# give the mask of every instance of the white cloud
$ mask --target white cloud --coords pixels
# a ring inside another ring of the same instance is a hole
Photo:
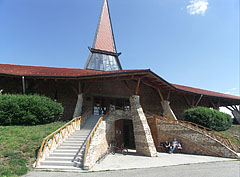
[[[208,8],[208,0],[190,0],[190,5],[187,6],[187,10],[189,14],[193,15],[198,14],[205,15],[205,13]]]
[[[232,88],[230,89],[229,89],[223,93],[228,94],[239,96],[240,96],[238,92],[238,88]]]

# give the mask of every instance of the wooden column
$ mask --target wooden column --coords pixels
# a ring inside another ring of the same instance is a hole
[[[136,89],[136,95],[138,95],[139,91],[140,84],[141,80],[141,78],[139,78],[138,81]]]
[[[161,101],[164,101],[164,99],[163,95],[158,87],[157,91],[158,90],[159,95],[161,99]]]

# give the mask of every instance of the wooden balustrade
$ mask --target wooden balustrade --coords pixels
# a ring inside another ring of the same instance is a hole
[[[92,140],[93,136],[101,122],[102,122],[103,118],[104,117],[100,117],[98,121],[91,132],[86,143],[85,152],[84,152],[83,167],[84,167],[86,160],[87,154],[89,150],[90,144]]]
[[[173,120],[167,116],[163,115],[164,114],[159,113],[160,115],[155,114],[148,111],[144,111],[149,114],[155,118],[161,119],[162,120],[166,122],[183,125],[183,126],[188,127],[194,130],[207,135],[217,140],[223,144],[236,152],[238,152],[240,151],[240,147],[238,145],[235,141],[234,138],[228,135],[222,134],[224,133],[217,132],[215,131],[200,125],[196,124],[192,122],[176,120]]]
[[[94,127],[87,140],[85,149],[83,163],[83,167],[84,167],[86,160],[87,154],[89,150],[90,144],[94,135],[94,134],[102,121],[105,119],[106,119],[107,116],[109,116],[110,112],[109,110],[103,117],[100,117],[98,121]]]
[[[61,139],[65,139],[65,137],[69,135],[72,132],[77,129],[80,129],[81,121],[81,117],[76,117],[57,130],[52,133],[43,139],[42,143],[38,152],[37,161],[36,159],[35,167],[37,167],[40,159],[42,159],[44,154],[46,150],[47,147],[50,152],[52,149],[55,142],[55,145],[58,145],[61,137],[63,138]]]

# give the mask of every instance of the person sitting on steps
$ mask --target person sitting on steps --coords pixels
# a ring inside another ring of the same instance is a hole
[[[165,148],[166,152],[169,152],[170,150],[171,145],[170,142],[166,141],[165,142],[164,144],[163,142],[163,147]]]
[[[173,153],[176,148],[181,149],[182,149],[181,145],[177,140],[175,137],[171,144],[169,153]]]

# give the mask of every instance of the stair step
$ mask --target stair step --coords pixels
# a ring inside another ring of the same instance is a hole
[[[67,161],[65,160],[70,161],[72,161],[74,157],[71,156],[67,157],[59,157],[61,156],[54,157],[50,156],[46,159],[52,161]]]
[[[80,169],[82,168],[74,167],[75,166],[70,167],[72,166],[60,166],[46,165],[41,165],[36,168],[38,169],[45,169],[52,170],[50,169],[55,170],[72,170],[76,171],[74,170],[79,171],[84,171]]]
[[[85,141],[83,140],[79,141],[71,140],[67,140],[63,143],[67,142],[65,143],[83,143]]]
[[[75,153],[64,153],[52,152],[54,153],[50,154],[50,157],[54,157],[58,156],[63,157],[73,157],[77,154]]]
[[[70,146],[60,146],[60,148],[59,146],[57,150],[79,150],[80,147],[78,146],[74,147]]]
[[[67,150],[63,149],[57,149],[52,153],[56,153],[54,152],[59,153],[75,153],[79,151],[75,149],[65,149]]]
[[[70,137],[66,140],[78,140],[76,141],[81,140],[85,140],[86,138],[86,136],[82,137]]]
[[[40,163],[41,164],[47,166],[47,165],[52,166],[69,166],[73,167],[74,165],[75,164],[71,161],[66,161],[68,160],[62,161],[57,160],[53,161],[55,160],[50,160],[46,159],[46,160]]]
[[[99,116],[91,116],[87,121],[81,130],[77,130],[64,141],[54,152],[50,154],[48,158],[41,162],[40,163],[39,169],[46,169],[67,170],[76,170],[80,171],[82,166],[83,157],[85,149],[85,145],[83,145],[83,144],[89,135],[92,129],[95,125],[99,118]],[[73,163],[72,161],[77,153],[79,154]]]

